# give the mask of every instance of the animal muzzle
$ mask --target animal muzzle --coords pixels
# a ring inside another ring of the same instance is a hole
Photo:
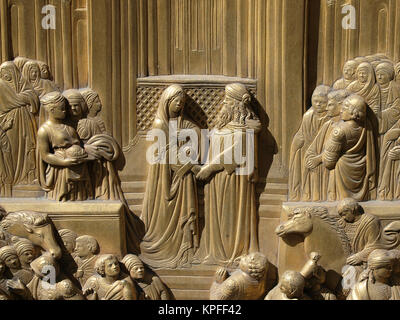
[[[286,225],[282,224],[280,225],[275,229],[275,233],[280,237],[285,234],[286,230],[285,226]]]
[[[52,248],[48,250],[50,254],[51,254],[53,258],[57,260],[61,258],[62,256],[62,252],[61,248],[57,247],[59,248]]]

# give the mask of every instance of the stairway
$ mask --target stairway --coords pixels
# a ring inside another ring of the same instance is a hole
[[[267,179],[267,183],[260,197],[259,202],[259,214],[260,218],[275,218],[280,219],[281,212],[282,208],[282,203],[287,201],[288,197],[288,183],[287,179],[278,179],[270,178],[272,179]]]
[[[259,211],[260,217],[267,218],[280,218],[280,215],[282,207],[282,203],[287,201],[288,189],[287,179],[268,179],[264,191],[260,197],[259,202]],[[146,182],[142,181],[143,182],[122,182],[122,188],[130,208],[138,217],[141,214]],[[204,200],[200,196],[200,206],[203,205]]]
[[[216,268],[193,267],[190,269],[166,270],[155,270],[156,273],[172,292],[176,300],[209,300],[209,290],[213,281]]]

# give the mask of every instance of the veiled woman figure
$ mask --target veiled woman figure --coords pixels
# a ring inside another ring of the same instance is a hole
[[[57,91],[61,91],[57,85],[54,82],[47,79],[43,79],[41,75],[42,75],[41,69],[38,61],[28,60],[23,65],[22,70],[22,74],[24,77],[31,85],[34,89],[37,95],[41,98],[45,95],[52,92]],[[38,120],[39,122],[39,126],[44,123],[47,119],[46,111],[41,107]]]
[[[379,125],[379,132],[381,135],[385,134],[388,130],[392,128],[395,123],[400,119],[400,85],[394,80],[395,76],[395,72],[393,64],[388,62],[383,62],[378,65],[376,69],[376,76],[380,91],[381,111],[378,115]]]
[[[55,83],[49,80],[41,78],[41,71],[38,62],[31,60],[24,64],[22,73],[26,80],[28,80],[40,98],[41,98],[48,93],[55,91],[60,91],[58,87],[55,84]]]
[[[145,235],[141,244],[141,259],[147,264],[154,268],[175,268],[185,266],[191,263],[192,256],[198,246],[198,209],[196,183],[194,175],[197,167],[190,161],[183,162],[175,155],[179,152],[175,149],[181,148],[186,141],[181,141],[176,146],[168,144],[160,149],[158,155],[160,161],[151,164],[149,169],[143,206],[142,219],[145,225]],[[180,85],[172,85],[165,90],[162,95],[154,124],[153,129],[165,135],[167,143],[175,132],[169,132],[169,125],[175,124],[178,132],[189,129],[195,132],[199,137],[199,129],[184,113],[186,94]]]
[[[369,107],[377,114],[381,111],[380,100],[380,93],[378,85],[376,83],[376,79],[375,72],[372,65],[367,62],[363,62],[358,66],[357,71],[357,80],[352,83],[348,86],[348,90],[364,98]]]
[[[49,80],[52,81],[54,80],[50,71],[49,65],[44,62],[40,61],[37,61],[37,62],[39,66],[41,79]]]
[[[22,73],[23,68],[25,64],[29,61],[31,61],[32,60],[25,57],[16,57],[13,62],[14,62],[14,63],[20,72]]]
[[[39,171],[39,182],[41,186],[47,193],[47,197],[52,200],[63,201],[83,201],[92,198],[91,183],[86,163],[89,159],[87,152],[82,148],[80,140],[74,128],[68,125],[66,119],[67,114],[65,97],[58,92],[54,92],[44,96],[41,101],[49,116],[49,120],[42,125],[38,132],[38,138],[37,159]]]
[[[116,169],[113,162],[118,159],[121,151],[117,141],[112,137],[106,133],[105,124],[97,115],[102,110],[102,105],[98,94],[93,89],[85,89],[80,92],[85,102],[87,109],[86,116],[79,120],[77,127],[77,132],[81,140],[87,145],[94,145],[101,148],[103,152],[95,155],[96,159],[88,165],[91,174],[94,191],[95,199],[100,200],[120,200],[126,203],[121,187],[121,183]],[[107,154],[101,146],[105,146],[106,141],[108,143],[108,147],[114,151],[110,154]],[[90,149],[86,150],[90,153]]]
[[[97,134],[102,134],[106,133],[106,127],[104,121],[100,118],[99,114],[103,107],[98,93],[93,90],[89,88],[81,90],[81,94],[85,101],[87,105],[88,111],[87,117],[79,121],[78,128],[78,133],[82,140],[87,141],[93,136]]]
[[[36,164],[35,160],[36,138],[37,127],[34,115],[39,111],[39,100],[33,89],[23,77],[13,62],[5,62],[0,67],[0,123],[3,128],[7,128],[5,134],[9,140],[12,160],[14,164],[13,169],[13,185],[22,184],[32,184],[36,177]]]

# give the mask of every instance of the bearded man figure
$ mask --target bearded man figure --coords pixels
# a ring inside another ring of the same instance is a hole
[[[211,265],[231,266],[238,263],[238,257],[259,251],[257,223],[256,195],[254,178],[257,174],[257,136],[261,129],[261,123],[251,107],[251,97],[244,85],[236,83],[226,86],[224,103],[220,112],[216,130],[212,136],[207,163],[197,175],[197,179],[208,182],[205,188],[205,227],[198,252],[195,260]],[[246,161],[238,161],[238,153],[242,159],[245,154]]]

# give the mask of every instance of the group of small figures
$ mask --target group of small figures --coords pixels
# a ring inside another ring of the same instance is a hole
[[[56,232],[48,216],[37,212],[17,212],[8,214],[2,209],[2,216],[0,238],[0,300],[167,300],[172,298],[169,290],[155,273],[143,264],[139,257],[130,253],[121,260],[114,254],[98,254],[100,248],[96,239],[88,235],[79,236],[71,230],[65,229]]]
[[[370,253],[366,264],[357,269],[349,266],[345,269],[342,282],[336,286],[332,286],[328,278],[328,272],[317,263],[321,257],[319,253],[313,252],[301,271],[286,270],[281,276],[278,284],[268,292],[268,280],[267,275],[269,263],[263,255],[259,253],[249,255],[242,258],[240,264],[240,269],[235,271],[229,276],[227,270],[223,268],[217,270],[214,281],[211,288],[210,295],[211,300],[341,300],[400,300],[400,250],[392,250],[376,249]]]
[[[360,201],[379,200],[400,200],[400,190],[396,182],[399,178],[400,139],[400,63],[396,64],[383,55],[377,54],[369,56],[356,58],[345,63],[342,78],[335,82],[333,86],[321,85],[316,88],[312,97],[312,106],[304,115],[301,126],[293,140],[290,156],[289,201],[334,201],[350,198]]]
[[[346,268],[340,288],[329,288],[327,281],[327,272],[317,263],[321,256],[317,253],[312,253],[310,259],[301,271],[288,271],[284,272],[278,285],[268,293],[264,300],[369,300],[400,300],[400,250],[392,250],[376,249],[370,253],[366,264],[360,273],[350,268]]]
[[[17,185],[33,185],[38,183],[46,193],[48,199],[60,201],[96,199],[97,200],[125,200],[123,196],[114,162],[119,159],[121,153],[119,143],[106,132],[106,127],[99,115],[102,109],[102,104],[98,93],[89,88],[62,90],[52,79],[49,66],[43,62],[17,56],[13,61],[5,61],[0,66],[0,196],[11,197],[13,187]]]

